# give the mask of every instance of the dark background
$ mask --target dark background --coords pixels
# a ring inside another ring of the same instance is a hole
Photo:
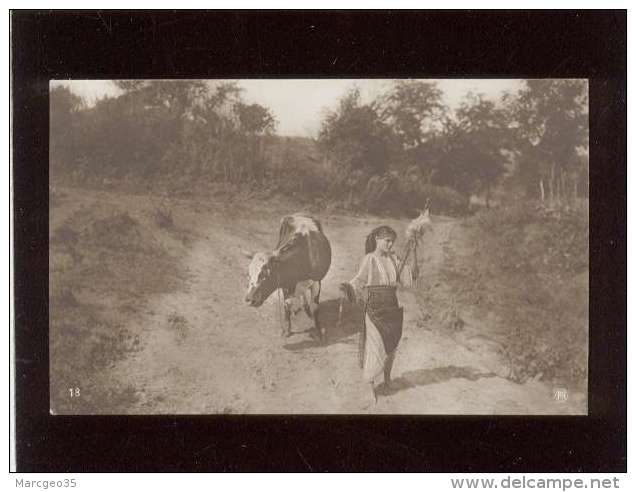
[[[11,12],[14,174],[16,425],[17,468],[19,472],[160,471],[253,471],[616,472],[626,472],[626,11],[519,11],[229,12],[15,11]],[[590,370],[589,417],[273,416],[161,416],[65,417],[48,415],[48,84],[50,79],[79,78],[217,78],[278,77],[386,77],[590,78]]]

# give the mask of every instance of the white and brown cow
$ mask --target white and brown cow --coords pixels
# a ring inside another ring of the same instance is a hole
[[[245,300],[250,306],[259,307],[278,288],[282,289],[285,302],[285,321],[282,336],[289,336],[291,332],[291,314],[304,309],[308,316],[314,321],[317,334],[324,341],[324,332],[319,325],[317,310],[319,302],[321,282],[329,269],[331,261],[331,247],[318,220],[306,214],[295,214],[282,218],[278,244],[274,252],[259,252],[248,256],[252,259],[249,268],[249,281]]]

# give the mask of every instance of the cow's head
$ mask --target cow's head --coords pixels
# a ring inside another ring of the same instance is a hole
[[[266,299],[278,288],[278,281],[276,277],[278,265],[278,255],[275,253],[269,253],[260,252],[246,255],[251,259],[248,269],[248,285],[245,298],[245,302],[252,306],[257,307],[261,306]]]

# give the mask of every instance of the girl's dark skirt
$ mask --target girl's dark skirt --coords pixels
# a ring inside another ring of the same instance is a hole
[[[367,298],[365,306],[365,324],[359,338],[359,346],[358,354],[360,366],[363,367],[366,342],[366,320],[367,316],[377,329],[381,337],[384,348],[384,352],[388,355],[392,354],[396,349],[402,336],[403,324],[403,308],[398,305],[396,290],[396,286],[378,286],[367,286]]]

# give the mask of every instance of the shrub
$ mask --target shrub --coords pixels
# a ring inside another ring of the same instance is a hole
[[[456,216],[466,214],[468,210],[468,203],[465,197],[456,191],[449,188],[432,185],[421,179],[413,179],[407,175],[402,175],[394,172],[378,176],[373,176],[368,179],[367,184],[362,195],[365,210],[374,213],[385,212],[397,215],[411,215],[415,211],[422,208],[428,199],[431,204],[432,213]]]
[[[468,221],[475,227],[474,234],[475,255],[480,261],[473,265],[483,279],[478,287],[489,297],[497,300],[497,311],[506,327],[502,350],[510,365],[510,378],[518,382],[533,378],[567,381],[572,384],[580,384],[585,380],[587,367],[588,299],[587,272],[589,268],[588,241],[588,219],[586,210],[548,211],[533,204],[522,203],[512,206],[480,212]]]

